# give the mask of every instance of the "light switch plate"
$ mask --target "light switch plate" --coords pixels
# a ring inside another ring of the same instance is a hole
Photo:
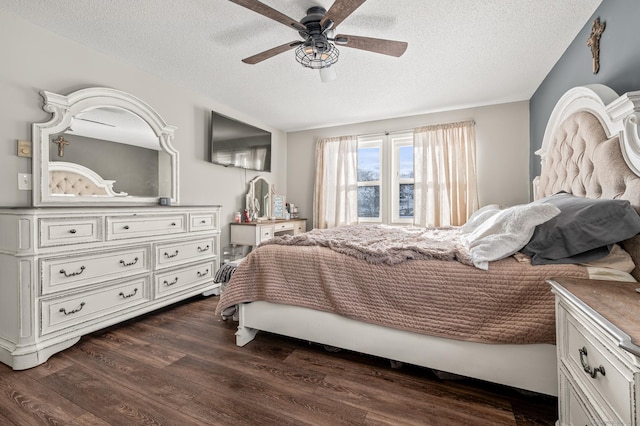
[[[31,190],[32,188],[32,175],[27,173],[18,173],[18,189],[21,190]]]
[[[22,140],[18,140],[18,146],[17,150],[18,156],[23,157],[32,157],[32,145],[31,141]]]

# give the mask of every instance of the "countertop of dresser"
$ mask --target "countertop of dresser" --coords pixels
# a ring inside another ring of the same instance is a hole
[[[640,357],[640,294],[635,290],[640,287],[640,283],[566,278],[558,278],[548,282],[559,291],[563,288],[578,299],[591,310],[590,314],[599,322],[605,321],[604,326],[612,325],[627,335],[630,340],[621,342],[620,347]]]

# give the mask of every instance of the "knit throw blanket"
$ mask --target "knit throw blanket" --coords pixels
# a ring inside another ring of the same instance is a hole
[[[393,265],[401,263],[407,260],[441,260],[456,261],[468,265],[473,265],[469,251],[465,248],[460,239],[461,234],[458,228],[453,227],[433,228],[426,228],[380,225],[349,225],[340,227],[325,229],[315,229],[311,231],[293,236],[285,235],[265,241],[261,245],[277,244],[282,245],[313,246],[326,247],[334,251],[361,259],[373,264],[379,264],[383,263]]]

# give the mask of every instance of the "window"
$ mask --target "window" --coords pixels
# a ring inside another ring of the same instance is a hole
[[[413,149],[413,135],[409,132],[404,132],[385,135],[383,134],[358,138],[358,214],[360,222],[391,223],[413,223],[413,206],[414,172]]]

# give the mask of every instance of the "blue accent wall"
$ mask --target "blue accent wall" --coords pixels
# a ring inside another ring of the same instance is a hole
[[[532,178],[540,174],[540,158],[533,153],[541,147],[547,122],[555,105],[561,96],[572,87],[597,83],[607,85],[620,94],[630,91],[640,90],[640,0],[603,0],[603,2],[541,84],[530,100],[530,174]],[[600,39],[600,69],[598,74],[593,74],[591,50],[587,43],[594,20],[598,18],[607,25]]]

